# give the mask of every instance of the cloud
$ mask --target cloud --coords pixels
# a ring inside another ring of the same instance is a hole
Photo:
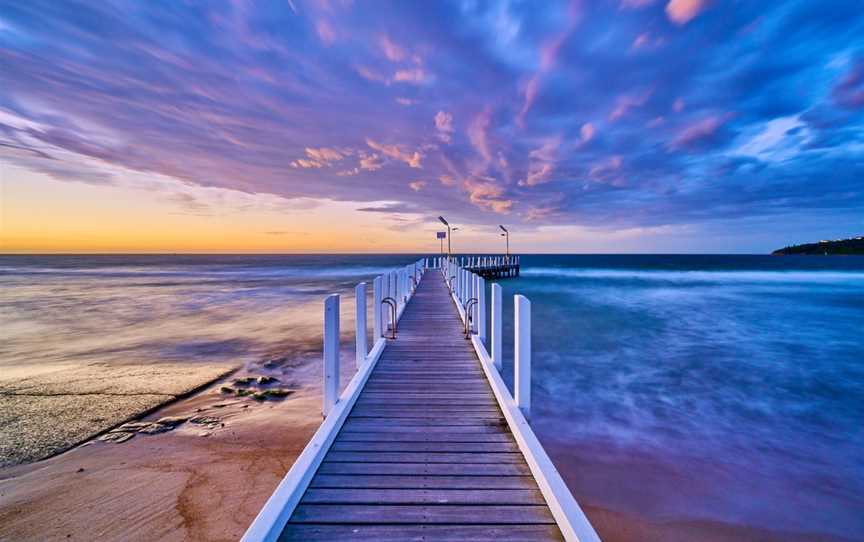
[[[864,60],[860,60],[851,66],[848,72],[832,90],[832,95],[837,104],[845,108],[852,109],[859,109],[864,108]]]
[[[427,184],[426,181],[418,180],[417,181],[413,181],[409,183],[409,186],[413,191],[418,192],[424,188],[425,188]]]
[[[397,70],[392,77],[391,81],[418,85],[422,85],[431,82],[433,77],[421,67],[416,67],[414,68],[410,68]]]
[[[296,168],[302,168],[306,169],[315,168],[320,168],[325,167],[323,163],[313,160],[301,159],[297,159],[290,163],[291,167]]]
[[[619,174],[623,161],[622,156],[613,156],[593,166],[590,170],[589,175],[593,180],[604,183],[616,186],[620,186],[624,184],[623,180]]]
[[[561,141],[559,137],[555,137],[545,141],[541,147],[533,150],[529,153],[530,163],[528,173],[525,179],[519,182],[519,186],[534,186],[550,181],[550,176],[553,171]]]
[[[357,211],[364,212],[391,214],[410,214],[417,213],[420,209],[413,205],[403,202],[384,202],[380,204],[373,206],[358,208]]]
[[[492,179],[467,179],[463,181],[463,187],[468,194],[471,202],[481,208],[500,214],[508,214],[513,207],[513,201],[504,197],[502,188]]]
[[[523,128],[525,124],[525,118],[532,107],[540,90],[543,81],[555,65],[561,47],[578,26],[580,13],[578,4],[575,0],[570,2],[563,19],[565,24],[562,29],[551,36],[541,47],[539,53],[540,61],[538,69],[524,85],[523,94],[524,100],[521,108],[515,119],[516,124]]]
[[[382,35],[379,40],[379,44],[387,59],[393,62],[398,62],[403,60],[406,56],[406,51],[401,47],[389,39],[386,35]]]
[[[592,140],[595,134],[595,130],[594,126],[590,123],[584,123],[580,129],[580,136],[583,143],[586,143]]]
[[[366,138],[367,145],[374,150],[378,151],[385,156],[394,160],[403,162],[412,168],[422,168],[421,162],[423,155],[418,151],[413,152],[404,150],[397,145],[390,145],[378,143],[369,138]]]
[[[305,152],[307,158],[300,158],[291,162],[291,167],[309,169],[313,168],[318,169],[332,164],[341,160],[350,154],[350,151],[340,151],[336,149],[324,147],[318,148],[312,148],[306,147]]]
[[[616,100],[616,106],[610,114],[608,119],[613,122],[618,120],[625,116],[630,110],[643,106],[650,97],[653,92],[649,90],[633,94],[620,95]]]
[[[471,143],[476,151],[487,163],[491,161],[492,157],[487,135],[487,131],[491,123],[491,110],[488,107],[474,117],[468,127],[467,134]]]
[[[731,116],[715,114],[705,117],[687,126],[675,137],[670,146],[673,149],[682,149],[691,148],[708,141],[712,140],[719,130]]]
[[[337,37],[332,25],[328,21],[324,20],[319,20],[316,25],[316,30],[319,37],[324,44],[329,46],[334,43]]]
[[[362,155],[359,162],[359,168],[363,170],[370,171],[375,171],[383,167],[383,162],[378,154],[374,154]]]
[[[708,0],[669,0],[665,9],[667,16],[673,23],[680,25],[684,25],[693,19],[708,6]]]
[[[455,130],[453,126],[453,118],[452,114],[442,111],[438,111],[435,116],[434,119],[439,139],[445,142],[449,143]]]

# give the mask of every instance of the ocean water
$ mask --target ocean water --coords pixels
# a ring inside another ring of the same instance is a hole
[[[580,501],[659,521],[705,519],[792,531],[834,534],[864,541],[864,258],[811,258],[744,256],[522,256],[522,277],[505,281],[505,380],[512,381],[512,294],[521,292],[532,300],[534,405],[531,423]],[[354,256],[164,256],[0,256],[0,367],[92,362],[119,364],[132,363],[226,361],[249,363],[276,358],[287,364],[320,357],[322,300],[329,293],[342,293],[343,361],[353,360],[353,286],[417,257],[408,255]]]
[[[165,255],[101,256],[0,256],[0,370],[6,365],[95,362],[116,364],[196,361],[250,363],[274,356],[296,361],[320,356],[322,299],[332,293],[344,294],[341,306],[345,344],[353,340],[353,289],[357,282],[370,279],[394,266],[407,263],[405,256],[207,256]]]
[[[534,398],[533,426],[580,500],[655,520],[706,519],[774,529],[833,534],[864,541],[864,258],[826,258],[751,256],[523,256],[521,279],[501,282],[505,295],[505,355],[512,351],[512,293],[522,293],[532,301]],[[505,358],[505,377],[512,383],[512,355]]]

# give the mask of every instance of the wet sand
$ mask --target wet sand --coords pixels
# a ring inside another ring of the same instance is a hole
[[[16,465],[41,459],[67,449],[125,421],[189,394],[237,368],[234,364],[211,364],[197,363],[107,364],[103,363],[75,364],[66,363],[34,366],[2,366],[0,380],[0,466]]]

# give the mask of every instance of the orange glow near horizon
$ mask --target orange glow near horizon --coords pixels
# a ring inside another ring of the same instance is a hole
[[[188,186],[176,183],[176,192],[167,196],[163,190],[149,190],[132,186],[91,184],[56,180],[44,175],[4,165],[0,188],[0,253],[111,253],[170,252],[213,253],[240,252],[260,253],[349,252],[405,252],[430,251],[437,247],[434,225],[420,223],[404,232],[393,230],[394,222],[381,214],[355,211],[359,203],[304,199],[298,203],[268,195],[251,195],[233,191]],[[16,182],[7,182],[14,176]]]

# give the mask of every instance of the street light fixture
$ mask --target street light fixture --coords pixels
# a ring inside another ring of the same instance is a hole
[[[448,261],[452,260],[451,259],[451,243],[450,239],[451,235],[451,228],[448,222],[441,216],[438,217],[438,218],[440,222],[441,222],[446,226],[448,231],[447,235],[448,245]]]
[[[503,225],[499,225],[499,227],[504,233],[500,234],[500,235],[505,237],[506,239],[506,255],[505,262],[509,264],[509,232]]]

